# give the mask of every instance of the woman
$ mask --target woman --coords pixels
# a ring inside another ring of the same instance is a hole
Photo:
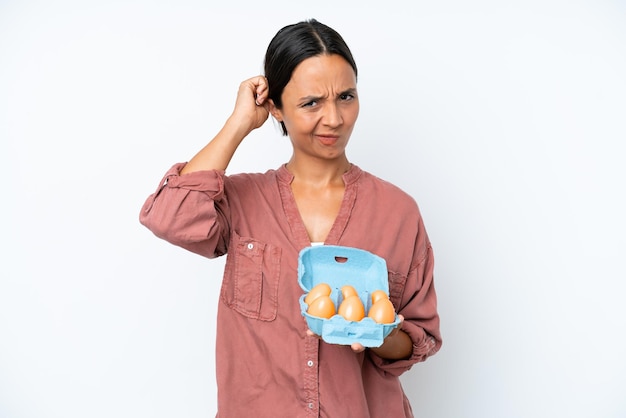
[[[413,417],[410,406],[397,376],[437,352],[441,345],[433,277],[433,253],[416,202],[403,191],[349,163],[345,149],[358,116],[357,68],[350,51],[338,32],[314,20],[283,27],[270,42],[265,59],[265,76],[252,77],[240,85],[235,108],[219,133],[188,162],[174,165],[166,174],[157,191],[146,200],[139,220],[158,236],[184,248],[210,258],[228,254],[219,303],[216,351],[219,417]],[[299,250],[316,243],[363,248],[384,258],[388,266],[390,298],[403,321],[378,348],[327,344],[308,331],[297,301],[302,292],[297,282],[297,262]],[[241,141],[271,116],[279,122],[284,135],[288,135],[294,150],[287,164],[263,174],[224,175],[229,163]]]

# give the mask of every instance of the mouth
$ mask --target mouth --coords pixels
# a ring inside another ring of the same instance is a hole
[[[340,136],[336,135],[327,135],[319,134],[315,137],[324,145],[333,145],[338,142]]]

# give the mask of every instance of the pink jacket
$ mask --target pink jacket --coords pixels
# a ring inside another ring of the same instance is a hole
[[[141,211],[140,221],[160,238],[209,258],[228,254],[218,307],[216,351],[218,394],[218,416],[223,418],[258,417],[320,417],[365,418],[412,417],[411,408],[397,377],[439,350],[441,343],[436,297],[433,281],[433,252],[417,205],[412,198],[395,186],[353,166],[344,176],[345,190],[343,203],[325,244],[361,248],[385,258],[388,269],[390,297],[398,313],[406,317],[402,328],[413,340],[413,354],[408,360],[386,361],[368,350],[357,355],[347,346],[331,345],[306,335],[306,324],[301,314],[298,299],[303,292],[297,282],[297,265],[299,250],[311,244],[289,186],[294,176],[283,166],[262,174],[241,174],[228,176],[222,171],[202,171],[179,176],[182,162],[169,170],[155,193],[148,197]]]

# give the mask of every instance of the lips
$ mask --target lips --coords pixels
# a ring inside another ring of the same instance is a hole
[[[337,135],[316,135],[316,136],[320,142],[324,145],[333,145],[339,140],[339,136]]]

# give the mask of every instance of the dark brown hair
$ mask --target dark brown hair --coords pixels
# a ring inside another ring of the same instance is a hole
[[[270,43],[266,52],[264,70],[269,86],[269,97],[278,109],[282,109],[282,102],[281,97],[284,89],[298,64],[308,58],[325,54],[329,55],[336,54],[344,58],[354,70],[355,76],[357,75],[357,67],[349,48],[339,33],[314,19],[313,19],[286,26],[278,31]],[[281,122],[283,136],[288,134],[285,125]]]

